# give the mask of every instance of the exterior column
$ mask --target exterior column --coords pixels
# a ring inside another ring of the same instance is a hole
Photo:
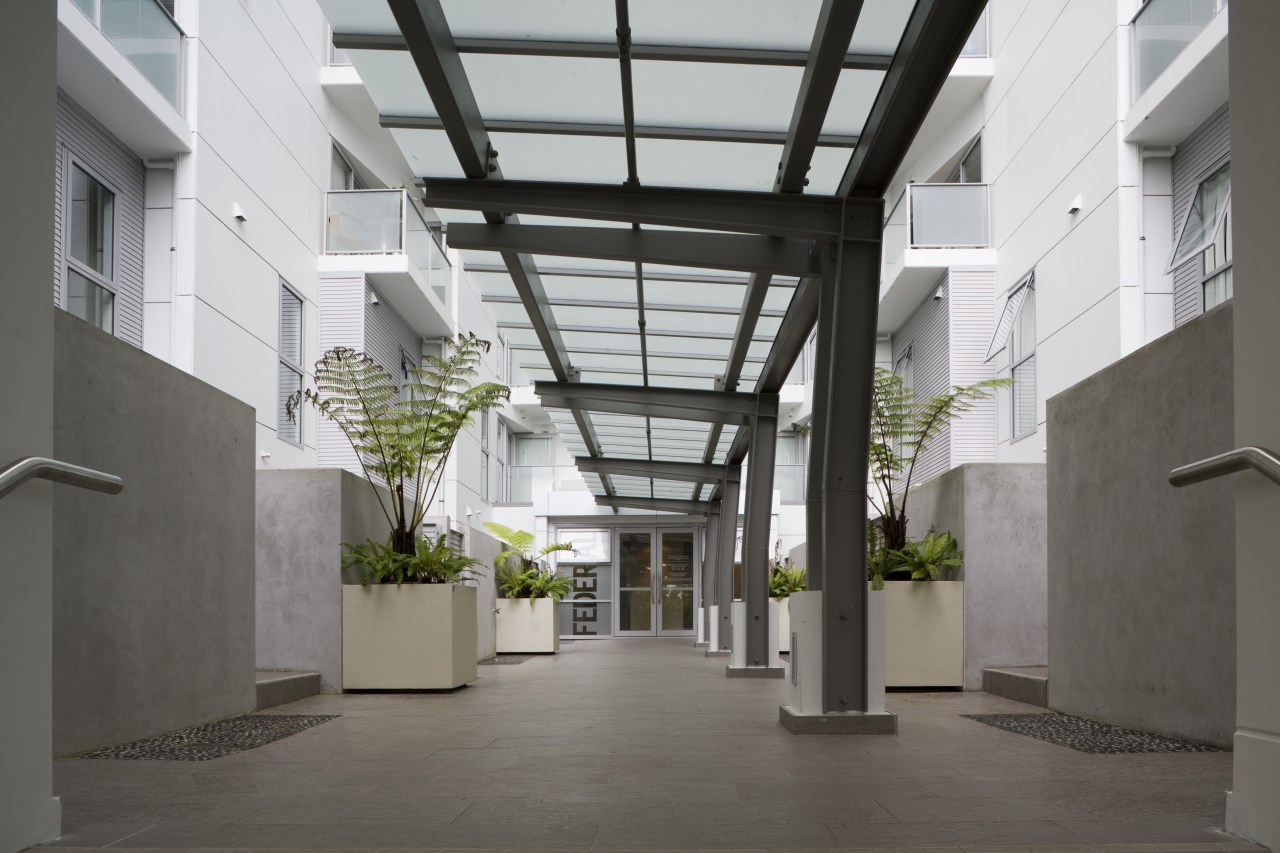
[[[721,501],[712,501],[709,507],[708,518],[704,536],[704,552],[701,575],[701,591],[698,604],[699,622],[698,634],[701,639],[698,645],[713,648],[711,641],[714,634],[712,627],[717,611],[715,607],[716,596],[715,592],[716,570],[720,545]]]
[[[715,584],[718,619],[717,629],[712,632],[718,639],[718,646],[708,649],[708,655],[727,655],[731,646],[731,613],[733,597],[733,569],[736,546],[741,485],[741,466],[730,469],[724,485],[720,516],[720,543],[717,551],[716,580]]]
[[[758,414],[751,420],[745,512],[743,562],[743,580],[745,607],[745,655],[740,658],[745,664],[741,667],[728,667],[726,674],[732,677],[783,677],[783,668],[771,665],[768,652],[768,569],[777,432],[776,406],[771,411]]]
[[[817,575],[820,592],[802,592],[800,631],[808,631],[791,655],[799,677],[792,693],[792,705],[782,707],[780,719],[793,733],[896,733],[896,717],[878,708],[878,690],[868,690],[868,585],[866,577],[867,470],[881,255],[882,201],[851,200],[846,206],[843,240],[822,250],[821,264],[813,445],[822,444],[820,455],[811,455],[811,480],[819,481],[807,493],[807,530],[819,533],[817,558],[809,544],[810,577]],[[793,632],[796,627],[796,601],[793,596]],[[801,697],[812,695],[812,706]]]

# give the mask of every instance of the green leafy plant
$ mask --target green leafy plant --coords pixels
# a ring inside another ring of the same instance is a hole
[[[362,585],[415,583],[422,584],[459,583],[473,578],[474,574],[469,570],[481,564],[479,560],[465,555],[448,544],[447,535],[442,535],[434,541],[418,535],[414,554],[405,554],[395,549],[390,541],[382,545],[371,539],[359,545],[344,544],[345,551],[342,558],[342,569],[359,569]]]
[[[575,551],[571,543],[551,543],[534,552],[535,535],[526,531],[517,530],[495,522],[485,522],[484,526],[500,540],[511,547],[494,558],[496,584],[500,594],[506,598],[551,598],[557,601],[563,600],[573,588],[569,579],[559,575],[544,563],[544,558],[549,554],[560,551]]]
[[[390,528],[389,546],[399,555],[416,556],[419,539],[416,535],[442,481],[446,464],[457,437],[475,413],[490,410],[509,397],[509,387],[496,383],[474,383],[482,353],[489,351],[489,342],[469,333],[444,342],[443,356],[426,356],[422,367],[409,368],[403,387],[397,387],[388,371],[365,354],[343,346],[327,351],[315,366],[315,390],[300,391],[290,398],[285,409],[291,419],[303,399],[338,426],[351,445],[366,478],[373,488]],[[385,486],[391,495],[387,498],[377,486]]]
[[[769,597],[774,598],[780,598],[788,596],[793,592],[801,592],[807,589],[807,568],[795,566],[789,557],[783,557],[781,553],[781,539],[775,543],[774,555],[769,564]]]
[[[877,366],[873,386],[869,472],[875,488],[869,500],[880,518],[872,520],[879,546],[872,546],[873,537],[869,536],[869,573],[874,581],[877,567],[881,578],[894,552],[901,553],[907,546],[907,503],[917,463],[927,444],[939,435],[945,426],[957,416],[972,409],[975,404],[990,397],[996,389],[1010,385],[1011,379],[992,379],[965,386],[957,386],[946,392],[919,401],[898,375]],[[873,566],[873,558],[885,565]]]
[[[874,522],[870,522],[869,540],[872,544],[868,559],[868,574],[874,590],[882,590],[885,579],[894,575],[907,574],[910,580],[926,581],[935,579],[948,570],[961,568],[963,564],[963,553],[959,548],[959,542],[948,532],[937,534],[931,529],[923,540],[909,540],[902,549],[889,549],[884,546]]]

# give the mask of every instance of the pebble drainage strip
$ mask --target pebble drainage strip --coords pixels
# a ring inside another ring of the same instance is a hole
[[[536,655],[524,654],[501,654],[494,657],[480,661],[478,665],[514,665],[521,664],[529,660],[533,659]]]
[[[245,715],[78,755],[73,757],[87,759],[206,761],[262,746],[328,721],[339,715]]]
[[[1223,751],[1215,746],[1138,731],[1058,713],[1038,713],[1034,714],[983,714],[962,716],[1007,731],[1028,736],[1087,753],[1097,754],[1193,752],[1218,752]]]

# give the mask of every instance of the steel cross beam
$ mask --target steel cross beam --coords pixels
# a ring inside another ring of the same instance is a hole
[[[440,0],[386,0],[401,32],[403,47],[409,51],[440,119],[464,174],[471,179],[502,178],[496,157],[445,15]],[[532,257],[514,252],[502,252],[502,259],[522,300],[553,372],[562,381],[570,381],[575,375]],[[575,411],[574,417],[585,444],[592,455],[600,455],[600,446],[587,415]],[[497,211],[485,211],[485,221],[492,223],[511,221]],[[612,492],[612,485],[605,477],[602,481],[607,492]]]
[[[621,508],[626,508],[690,514],[706,514],[709,510],[710,502],[661,498],[614,496],[597,496],[596,501],[598,505],[616,509]]]
[[[536,381],[533,389],[544,407],[577,409],[588,411],[745,426],[757,415],[777,417],[778,396],[693,389],[650,387],[609,384]]]
[[[645,335],[649,338],[660,337],[683,338],[706,340],[732,340],[732,334],[727,332],[671,330],[661,329],[645,329]],[[634,336],[641,333],[637,327],[615,327],[576,324],[559,326],[562,331],[569,332],[593,333]],[[526,331],[535,329],[532,323],[501,321],[496,324],[501,328],[506,328]],[[775,338],[764,335],[759,335],[752,338],[752,342],[771,343]],[[710,354],[711,359],[718,357]]]
[[[663,272],[653,271],[645,273],[647,280],[711,284],[746,285],[749,281],[749,275],[739,275],[678,272]],[[539,268],[542,275],[584,278],[619,279],[630,280],[634,277],[632,272],[615,269],[602,269],[554,267],[543,266]],[[502,273],[506,271],[506,267],[498,264],[468,263],[464,267],[468,272],[489,273]],[[774,281],[775,286],[786,287],[794,287],[794,282],[788,279],[782,282]]]
[[[704,353],[681,352],[671,351],[655,351],[651,350],[647,353],[651,359],[665,359],[715,361],[715,356]],[[575,353],[582,355],[621,355],[639,358],[640,354],[638,350],[618,348],[598,347],[575,347]],[[542,352],[540,346],[532,344],[508,343],[508,348],[513,350]],[[764,356],[748,356],[747,363],[764,363]]]
[[[636,44],[631,47],[632,58],[640,60],[805,67],[808,55],[805,51],[648,44]],[[513,55],[550,57],[617,59],[617,44],[610,42],[583,42],[522,39],[477,38],[456,38],[455,43],[458,53]],[[333,46],[345,50],[406,50],[405,38],[397,35],[374,35],[351,33],[333,33]],[[849,53],[844,58],[842,68],[857,70],[885,70],[890,66],[892,55]]]
[[[586,473],[606,474],[697,483],[722,481],[728,477],[726,466],[673,461],[653,460],[576,457],[575,462],[579,470]]]
[[[784,144],[787,133],[780,131],[708,128],[688,126],[636,125],[633,132],[636,138],[663,140],[752,144]],[[492,133],[578,136],[612,138],[626,137],[626,126],[620,123],[504,119],[487,118],[485,128]],[[411,115],[379,115],[380,127],[390,129],[443,130],[443,123],[438,117]],[[823,133],[818,138],[819,147],[842,148],[855,148],[858,137],[853,135]]]
[[[698,306],[650,302],[646,301],[643,308],[648,311],[685,313],[689,312],[716,315],[737,315],[740,309],[732,306]],[[558,298],[550,300],[553,306],[632,310],[637,308],[637,301],[568,298]],[[482,297],[481,302],[492,304],[522,304],[518,296],[489,295]],[[766,317],[781,318],[785,316],[785,312],[781,310],[762,310],[759,316]]]
[[[593,219],[657,226],[706,229],[817,240],[832,240],[840,237],[842,200],[825,196],[621,185],[578,184],[554,182],[508,181],[500,182],[426,178],[426,203],[432,207],[474,210],[499,210],[509,213]]]
[[[643,231],[619,228],[590,228],[563,226],[458,223],[449,227],[449,243],[453,248],[516,253],[595,258],[600,259],[804,276],[813,274],[809,243],[792,238],[688,231]]]

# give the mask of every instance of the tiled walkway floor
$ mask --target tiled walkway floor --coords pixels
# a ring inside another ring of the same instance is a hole
[[[343,716],[264,747],[207,762],[64,760],[55,763],[55,791],[64,798],[64,847],[169,848],[523,848],[684,849],[989,847],[1068,850],[1070,846],[1122,844],[1133,850],[1193,850],[1236,841],[1220,832],[1231,754],[1087,755],[963,719],[961,713],[1031,711],[1029,707],[983,694],[892,694],[889,707],[901,716],[898,736],[792,736],[776,720],[786,680],[726,679],[723,658],[706,658],[686,640],[612,640],[566,644],[560,655],[514,666],[482,667],[478,684],[453,694],[317,696],[272,712]]]

